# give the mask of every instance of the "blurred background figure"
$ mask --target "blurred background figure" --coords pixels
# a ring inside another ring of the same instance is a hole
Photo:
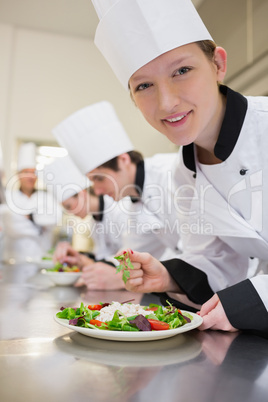
[[[70,266],[73,257],[76,257],[75,264],[81,268],[85,265],[101,260],[116,253],[121,245],[120,239],[116,239],[113,233],[104,230],[102,220],[102,216],[108,211],[112,211],[118,207],[112,198],[107,196],[97,196],[94,192],[87,177],[81,173],[70,157],[66,157],[57,159],[53,162],[44,168],[44,180],[47,189],[58,201],[69,215],[73,215],[80,218],[73,224],[72,218],[71,221],[73,233],[87,233],[88,240],[90,240],[87,252],[83,249],[85,245],[73,238],[73,242],[59,241],[53,257],[54,261],[60,261],[68,254],[70,258]],[[68,227],[68,218],[66,222]]]
[[[3,223],[2,214],[1,212],[4,207],[5,203],[5,195],[3,183],[4,168],[3,167],[3,159],[1,143],[0,144],[0,261],[1,261],[3,254]]]
[[[6,205],[1,208],[3,227],[3,260],[11,263],[39,261],[42,257],[53,245],[53,231],[57,224],[61,218],[61,209],[52,196],[47,192],[36,189],[37,176],[36,173],[36,148],[35,144],[30,142],[21,145],[18,153],[17,168],[17,175],[11,178],[7,184],[6,193]]]

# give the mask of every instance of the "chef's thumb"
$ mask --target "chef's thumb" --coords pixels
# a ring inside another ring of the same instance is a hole
[[[128,254],[129,257],[131,262],[134,263],[136,262],[141,264],[142,265],[148,262],[151,257],[152,256],[148,253],[144,252],[140,252],[134,251],[131,249],[127,249],[123,251],[118,253],[117,256],[123,255],[124,254]]]

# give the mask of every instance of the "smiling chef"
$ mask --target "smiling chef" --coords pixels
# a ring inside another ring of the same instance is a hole
[[[187,303],[204,304],[200,312],[204,320],[201,329],[211,328],[232,331],[243,329],[268,335],[268,277],[267,272],[268,250],[268,215],[266,210],[268,203],[268,97],[245,97],[222,84],[226,73],[227,55],[224,49],[216,45],[190,0],[92,0],[100,20],[95,37],[95,43],[114,71],[119,80],[130,93],[133,100],[149,123],[173,142],[180,147],[180,172],[176,179],[178,187],[184,191],[183,212],[181,216],[181,227],[186,229],[186,239],[185,252],[177,259],[161,263],[147,254],[135,253],[130,255],[137,269],[132,271],[126,287],[130,290],[141,292],[162,292],[176,301],[181,301],[183,296],[188,298]],[[259,259],[266,262],[258,265]]]

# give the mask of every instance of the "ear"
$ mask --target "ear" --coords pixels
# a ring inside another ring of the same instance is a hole
[[[85,199],[87,195],[87,190],[86,189],[82,189],[84,190],[80,191],[79,195]]]
[[[217,68],[217,72],[218,82],[224,81],[223,80],[227,71],[227,54],[225,50],[221,47],[216,47],[215,51],[214,52],[214,62]]]
[[[120,168],[121,164],[126,166],[131,164],[131,159],[128,153],[123,153],[118,156],[118,164]]]

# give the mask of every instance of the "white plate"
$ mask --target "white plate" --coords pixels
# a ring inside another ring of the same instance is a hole
[[[196,328],[202,324],[203,320],[200,316],[191,312],[193,319],[191,322],[186,324],[181,327],[175,329],[154,331],[140,331],[142,332],[119,331],[101,330],[81,327],[69,325],[69,320],[65,319],[60,319],[55,314],[54,318],[56,322],[63,326],[87,336],[100,339],[119,341],[149,341],[163,339],[171,337],[191,330]],[[186,311],[182,311],[182,313],[186,313]]]
[[[44,270],[42,270],[41,273],[47,275],[54,284],[58,286],[68,286],[72,285],[78,280],[81,275],[81,272],[52,272]]]

